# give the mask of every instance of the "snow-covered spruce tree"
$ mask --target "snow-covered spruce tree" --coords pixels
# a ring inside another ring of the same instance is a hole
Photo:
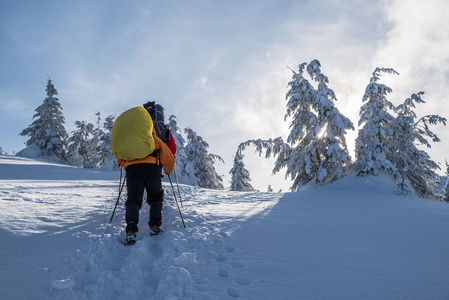
[[[298,187],[307,183],[314,179],[319,183],[332,182],[346,175],[350,162],[350,158],[345,138],[346,130],[354,128],[352,122],[340,113],[334,103],[337,99],[332,89],[328,87],[329,80],[321,71],[321,66],[319,60],[314,60],[308,64],[304,62],[298,66],[298,73],[294,72],[292,79],[288,84],[290,89],[285,97],[288,101],[285,119],[291,116],[290,133],[287,140],[288,146],[280,142],[273,154],[277,156],[274,173],[285,167],[287,168],[286,176],[290,176],[293,181],[291,190],[296,191]],[[317,90],[303,77],[305,66],[310,77],[318,84]]]
[[[1,146],[0,148],[0,155],[4,154],[3,153],[3,150]]]
[[[445,174],[446,178],[446,182],[442,192],[443,196],[443,201],[448,202],[449,202],[449,165],[447,161],[446,162],[446,172]]]
[[[172,115],[169,118],[169,123],[168,125],[169,129],[173,136],[174,137],[177,148],[184,148],[185,144],[185,140],[182,136],[181,130],[178,126],[177,123],[176,116]]]
[[[381,73],[398,74],[394,69],[388,68],[376,68],[370,81],[366,88],[365,93],[362,99],[363,104],[359,113],[360,117],[358,125],[363,127],[359,131],[356,141],[356,161],[355,165],[358,175],[377,175],[379,170],[385,170],[394,176],[397,174],[397,170],[393,163],[389,160],[390,147],[392,134],[391,129],[391,123],[395,117],[388,112],[394,110],[394,105],[387,99],[387,95],[392,92],[391,88],[383,84],[379,83]]]
[[[254,140],[249,140],[245,142],[240,144],[239,148],[243,151],[246,147],[250,146],[254,146],[257,153],[261,156],[264,150],[266,151],[265,158],[274,157],[278,157],[275,163],[275,166],[273,170],[273,174],[279,171],[283,168],[287,166],[288,160],[291,156],[292,149],[288,143],[285,143],[281,137],[277,137],[279,138],[264,140],[260,139]]]
[[[311,78],[315,80],[318,84],[313,107],[318,114],[318,126],[316,130],[318,141],[320,157],[321,162],[318,169],[316,180],[318,183],[331,182],[341,178],[347,175],[347,170],[351,163],[351,159],[348,150],[345,135],[347,130],[354,130],[354,126],[352,122],[339,112],[334,103],[337,99],[333,90],[328,87],[329,80],[325,75],[321,73],[321,66],[319,60],[314,60],[308,65],[307,70]]]
[[[190,128],[185,128],[185,132],[187,135],[187,145],[185,146],[186,158],[186,162],[181,172],[189,177],[193,185],[205,188],[216,189],[223,189],[224,187],[222,183],[223,179],[217,174],[214,165],[215,160],[218,160],[224,163],[223,159],[217,155],[208,153],[209,145]]]
[[[33,144],[37,146],[43,156],[47,156],[52,157],[56,160],[62,162],[66,162],[66,154],[65,150],[66,146],[66,142],[68,135],[64,126],[65,120],[62,113],[62,108],[57,97],[54,96],[59,95],[50,78],[48,79],[46,91],[47,95],[42,105],[35,109],[36,113],[33,117],[34,121],[30,126],[22,131],[19,135],[31,137],[26,143],[27,147]]]
[[[180,173],[184,168],[184,166],[186,162],[185,139],[183,137],[181,133],[181,129],[178,127],[176,118],[173,114],[169,118],[169,122],[168,126],[170,131],[172,134],[176,144],[175,167],[175,172],[176,170]]]
[[[97,164],[97,168],[102,168],[111,163],[113,163],[113,169],[115,170],[119,169],[116,163],[116,159],[112,153],[111,144],[111,140],[112,128],[114,123],[115,117],[110,114],[105,120],[103,124],[103,134],[100,138],[100,142],[96,149],[98,159]]]
[[[251,179],[250,178],[250,173],[245,167],[243,160],[244,155],[242,153],[242,146],[240,144],[234,157],[234,165],[230,171],[231,177],[231,191],[253,191],[255,190],[250,183]]]
[[[402,181],[398,186],[404,194],[408,191],[404,179],[408,179],[411,185],[420,197],[438,197],[438,183],[440,176],[434,171],[440,169],[439,165],[431,159],[429,155],[423,150],[418,149],[417,145],[423,145],[429,148],[432,147],[426,138],[430,138],[434,142],[439,142],[440,140],[437,135],[430,131],[429,125],[441,124],[445,125],[446,119],[436,115],[427,115],[416,121],[415,104],[426,103],[422,98],[425,92],[419,92],[406,99],[404,103],[400,105],[395,109],[397,116],[393,120],[391,125],[392,137],[390,145],[392,151],[391,160],[397,169]]]
[[[76,121],[75,124],[76,128],[68,140],[68,159],[70,164],[79,167],[85,167],[86,161],[89,161],[88,156],[91,146],[90,136],[94,128],[93,124],[82,121]]]
[[[98,148],[102,142],[101,139],[104,134],[104,133],[100,126],[101,122],[101,116],[100,112],[96,112],[97,120],[97,127],[92,129],[90,133],[91,136],[88,143],[89,145],[88,153],[87,154],[84,161],[84,167],[87,168],[99,168],[100,161]]]

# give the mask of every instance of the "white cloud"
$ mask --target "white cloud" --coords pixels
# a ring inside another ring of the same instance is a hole
[[[373,65],[393,68],[401,74],[397,76],[387,75],[383,76],[382,81],[394,90],[390,97],[395,104],[400,104],[413,93],[422,91],[426,93],[424,99],[427,103],[419,105],[416,109],[418,117],[428,114],[438,114],[449,119],[449,107],[447,97],[447,90],[449,86],[449,78],[448,74],[449,66],[449,2],[442,0],[419,1],[415,0],[406,1],[396,0],[392,1],[385,1],[385,9],[391,28],[386,37],[379,45],[378,51],[373,60]],[[435,126],[431,129],[441,137],[443,143],[436,143],[432,145],[432,149],[427,150],[434,160],[443,163],[447,155],[444,145],[449,141],[449,127]]]
[[[449,12],[449,2],[442,0],[432,0],[424,2],[420,1],[387,1],[386,12],[393,28],[389,31],[386,39],[380,44],[378,52],[373,63],[383,64],[387,64],[401,73],[401,77],[396,79],[401,88],[405,88],[418,85],[430,86],[434,85],[433,80],[437,80],[436,84],[439,85],[447,80],[446,75],[449,65],[449,24],[449,19],[447,16]]]

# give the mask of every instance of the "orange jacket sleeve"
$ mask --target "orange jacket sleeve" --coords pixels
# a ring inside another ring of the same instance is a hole
[[[160,140],[154,133],[153,137],[155,141],[156,147],[156,149],[158,149],[159,158],[165,170],[166,174],[169,174],[173,172],[175,163],[175,159],[171,151],[165,143]]]

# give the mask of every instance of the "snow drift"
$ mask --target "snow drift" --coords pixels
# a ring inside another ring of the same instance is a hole
[[[142,208],[140,229],[136,245],[128,247],[121,245],[124,213],[122,198],[113,223],[108,223],[117,196],[119,173],[81,169],[43,161],[0,155],[0,236],[3,241],[0,247],[0,299],[311,299],[445,299],[449,297],[449,257],[446,252],[449,247],[449,206],[444,203],[419,198],[398,196],[396,188],[388,178],[378,177],[358,178],[351,175],[325,187],[294,193],[231,192],[210,190],[181,185],[183,212],[188,228],[183,228],[170,188],[166,185],[163,227],[165,231],[161,236],[150,237],[144,221],[148,218],[148,206]]]

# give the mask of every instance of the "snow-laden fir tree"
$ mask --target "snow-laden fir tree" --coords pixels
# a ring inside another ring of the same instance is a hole
[[[288,101],[285,119],[291,117],[290,132],[287,141],[288,145],[284,145],[279,141],[273,153],[277,158],[273,172],[277,172],[282,168],[287,168],[286,176],[290,176],[293,181],[292,190],[297,190],[299,186],[303,185],[314,179],[318,183],[331,182],[343,177],[347,174],[350,163],[350,158],[345,138],[346,130],[354,128],[352,122],[340,113],[334,103],[337,99],[332,89],[328,87],[329,80],[321,71],[321,64],[317,59],[309,63],[303,63],[298,66],[298,73],[294,72],[292,79],[288,84],[290,88],[286,96]],[[312,80],[316,81],[318,88],[314,87],[304,76],[305,68]]]
[[[118,168],[116,163],[116,159],[112,153],[111,144],[111,139],[112,129],[114,124],[115,116],[109,115],[105,120],[103,124],[103,134],[100,138],[100,144],[95,148],[97,153],[97,167],[102,168],[109,164],[112,164],[112,169],[117,170]]]
[[[224,163],[223,159],[219,156],[208,152],[209,145],[190,128],[186,128],[185,132],[187,135],[187,143],[185,147],[186,157],[186,162],[181,173],[187,175],[193,185],[205,188],[216,189],[223,189],[224,187],[222,183],[223,179],[217,174],[214,165],[216,159]]]
[[[236,153],[234,157],[234,165],[230,171],[231,177],[231,191],[253,191],[255,190],[250,183],[251,179],[250,177],[250,173],[245,167],[243,160],[244,155],[242,153],[242,144],[238,148]]]
[[[366,88],[365,93],[362,99],[363,104],[359,113],[360,117],[358,125],[363,127],[359,131],[356,141],[356,169],[359,175],[377,175],[379,170],[385,170],[394,176],[397,170],[393,163],[389,160],[388,155],[391,152],[390,145],[392,133],[391,126],[394,116],[388,111],[393,111],[395,107],[387,98],[387,95],[392,92],[391,88],[383,84],[379,83],[381,73],[398,74],[394,69],[388,68],[376,68],[370,81]]]
[[[90,136],[94,128],[93,124],[82,121],[76,121],[75,124],[76,128],[68,140],[68,159],[70,164],[79,167],[85,167],[87,161],[87,164],[90,164],[88,155],[90,151],[91,147],[91,143]]]
[[[0,148],[0,155],[4,154],[3,153],[3,150],[1,146]]]
[[[445,174],[446,180],[445,187],[444,185],[442,193],[443,195],[443,201],[448,202],[449,202],[449,165],[447,161],[446,162],[446,172]]]
[[[96,113],[97,119],[97,127],[92,129],[90,133],[90,139],[88,143],[89,145],[88,153],[87,154],[84,161],[84,167],[87,168],[99,168],[100,161],[98,148],[102,142],[101,140],[104,134],[104,133],[100,126],[101,122],[101,114],[102,113],[98,112]]]
[[[168,125],[169,129],[173,136],[178,149],[179,148],[184,148],[185,144],[185,140],[182,136],[181,129],[178,127],[177,123],[176,116],[172,115],[169,118],[169,123]]]
[[[328,87],[329,80],[321,71],[321,66],[319,60],[314,60],[308,65],[307,70],[310,76],[318,85],[315,96],[313,108],[318,113],[318,126],[315,132],[318,133],[318,150],[320,154],[320,164],[317,173],[316,181],[319,183],[327,182],[331,182],[346,176],[351,160],[348,150],[345,135],[347,130],[355,130],[351,121],[339,112],[334,103],[337,99],[333,90]]]
[[[176,116],[172,115],[169,118],[169,123],[168,125],[169,129],[172,134],[175,141],[176,146],[175,165],[175,173],[177,170],[179,174],[184,168],[186,161],[185,140],[182,135],[181,130],[178,126],[177,123]]]
[[[429,138],[434,142],[440,142],[438,136],[429,129],[429,125],[441,124],[445,125],[446,119],[436,115],[428,115],[421,117],[418,121],[414,110],[416,104],[426,103],[422,98],[425,92],[419,92],[406,99],[404,103],[400,105],[395,109],[397,116],[392,121],[391,127],[392,137],[390,141],[391,154],[387,153],[387,157],[391,157],[392,162],[397,169],[402,181],[399,186],[404,194],[407,190],[406,182],[406,178],[420,197],[437,197],[439,193],[438,188],[438,182],[440,177],[435,171],[440,169],[439,165],[431,159],[429,155],[423,150],[418,149],[417,145],[422,145],[430,148],[431,146],[427,138]]]
[[[285,161],[289,159],[292,149],[288,143],[285,143],[281,137],[276,138],[264,140],[260,139],[254,140],[256,139],[246,141],[246,142],[240,144],[239,148],[243,151],[246,147],[250,146],[254,146],[257,153],[258,153],[260,157],[265,149],[265,158],[274,157],[279,157],[276,161],[275,166],[273,170],[273,174],[280,171],[286,165]]]
[[[59,94],[49,78],[48,80],[46,89],[47,95],[42,105],[35,109],[36,113],[33,117],[34,121],[30,126],[22,131],[20,135],[29,137],[29,139],[26,143],[27,146],[36,145],[43,156],[47,156],[52,157],[56,160],[62,162],[66,162],[66,153],[65,148],[68,135],[64,126],[65,120],[62,111],[62,107],[57,97],[54,97]],[[17,154],[20,155],[21,151]]]

